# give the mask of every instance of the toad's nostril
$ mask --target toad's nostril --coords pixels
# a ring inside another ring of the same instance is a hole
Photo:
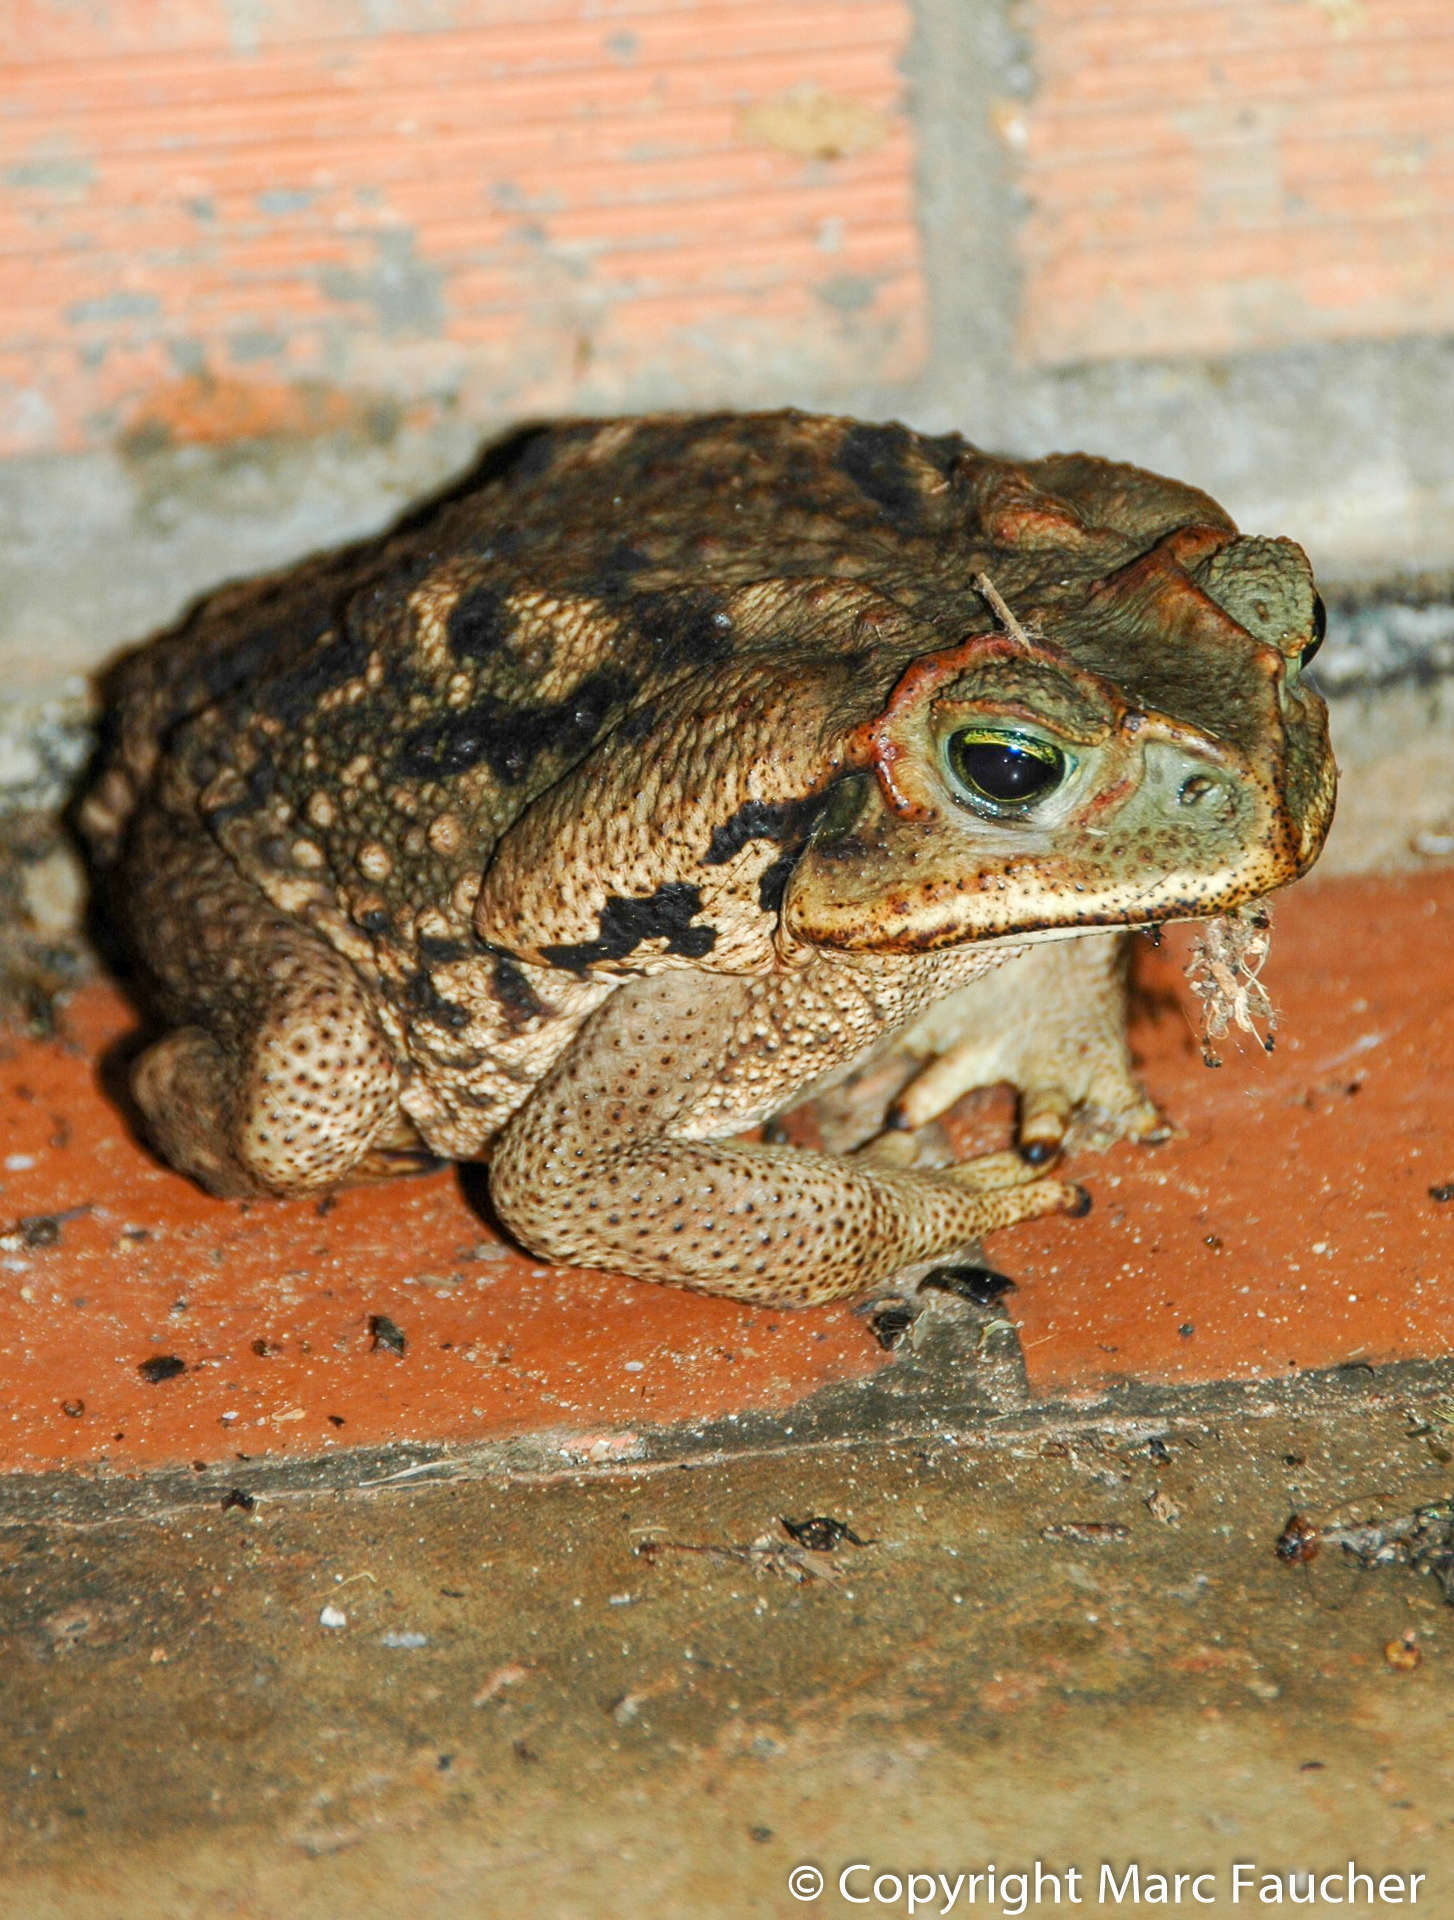
[[[1178,792],[1178,799],[1181,805],[1187,807],[1200,805],[1218,790],[1220,783],[1204,773],[1191,776],[1183,782]]]
[[[1178,808],[1193,811],[1198,826],[1221,826],[1236,815],[1238,805],[1235,781],[1219,771],[1203,769],[1188,773],[1175,789]]]

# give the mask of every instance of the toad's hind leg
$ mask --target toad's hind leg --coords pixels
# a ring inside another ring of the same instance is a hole
[[[135,942],[163,987],[163,999],[180,1023],[137,1059],[131,1085],[151,1138],[168,1161],[220,1196],[303,1195],[389,1169],[389,1149],[417,1148],[417,1140],[398,1109],[398,1073],[369,1007],[364,985],[348,963],[301,923],[282,913],[237,875],[221,851],[193,831],[160,818],[140,825],[135,871],[145,876],[129,906]]]

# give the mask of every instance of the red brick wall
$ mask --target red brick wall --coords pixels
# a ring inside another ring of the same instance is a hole
[[[1080,444],[1186,474],[1246,517],[1304,538],[1325,573],[1449,564],[1454,535],[1454,0],[0,0],[0,692],[54,683],[170,617],[209,584],[375,528],[461,466],[488,435],[533,414],[677,405],[800,403],[900,415],[1014,448]]]
[[[137,431],[200,440],[343,425],[378,406],[489,419],[575,404],[609,405],[627,390],[725,392],[746,373],[802,367],[805,387],[910,377],[924,358],[924,305],[900,58],[910,26],[905,0],[416,0],[387,10],[401,25],[372,30],[366,0],[10,0],[0,99],[0,453],[91,447]]]
[[[912,28],[907,0],[401,0],[383,29],[359,0],[10,0],[0,85],[0,453],[102,445],[139,429],[191,440],[328,428],[382,407],[477,418],[786,384],[812,393],[906,381],[926,364],[926,304],[901,60]],[[1224,354],[1315,339],[1387,336],[1454,328],[1454,7],[1449,0],[1035,0],[1014,14],[1029,32],[1033,90],[994,115],[1026,210],[1015,240],[1024,275],[1015,334],[1026,366],[1152,354]]]
[[[1019,237],[1026,279],[1018,340],[1025,359],[1041,364],[1144,354],[1231,353],[1316,339],[1387,336],[1454,329],[1454,4],[1449,0],[1037,0],[1031,12],[1038,85],[1032,102],[1005,120],[1031,209]]]

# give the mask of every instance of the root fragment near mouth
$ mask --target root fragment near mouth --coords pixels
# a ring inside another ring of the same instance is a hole
[[[1253,1035],[1267,1053],[1274,1049],[1277,1016],[1260,976],[1270,948],[1270,915],[1264,903],[1252,903],[1206,923],[1195,944],[1185,970],[1189,986],[1202,1003],[1202,1054],[1209,1068],[1222,1065],[1212,1043],[1224,1037],[1233,1026]]]

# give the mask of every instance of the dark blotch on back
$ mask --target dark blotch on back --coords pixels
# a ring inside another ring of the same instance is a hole
[[[430,966],[456,964],[472,957],[479,949],[469,942],[444,936],[422,934],[417,937],[417,949],[422,959]]]
[[[463,593],[450,612],[447,623],[447,634],[450,650],[457,659],[480,661],[497,651],[508,641],[514,625],[505,597],[494,587],[482,584]]]
[[[513,705],[489,693],[468,707],[416,726],[406,735],[394,762],[396,773],[407,779],[440,780],[456,776],[483,762],[500,783],[513,786],[528,777],[538,756],[545,752],[568,758],[584,752],[599,734],[612,707],[629,699],[635,683],[618,672],[603,670],[588,676],[559,702],[537,705]]]
[[[310,650],[298,664],[268,681],[264,686],[261,703],[265,711],[291,728],[301,727],[309,720],[323,697],[345,683],[362,675],[367,665],[370,648],[368,639],[356,629],[347,628],[342,632],[329,632],[316,637]]]
[[[618,738],[637,745],[648,737],[656,725],[659,710],[657,702],[647,700],[633,709],[623,717],[616,731]]]
[[[837,464],[863,495],[898,525],[916,523],[922,515],[923,495],[912,462],[914,437],[899,423],[882,426],[855,425],[845,433],[837,456]]]
[[[677,593],[645,592],[631,597],[624,608],[654,648],[656,666],[711,666],[730,658],[734,647],[733,624],[718,598],[705,589]]]
[[[393,643],[407,621],[409,596],[435,557],[428,551],[398,556],[351,590],[347,578],[337,578],[291,605],[280,604],[276,623],[250,634],[242,648],[233,650],[231,665],[235,676],[258,651],[271,658],[294,656],[281,671],[265,676],[260,699],[263,710],[290,727],[302,727],[323,697],[366,671],[372,650],[378,646],[392,695],[403,701],[414,690],[418,679],[411,662]],[[240,690],[246,695],[246,674]]]
[[[209,650],[203,657],[198,676],[208,698],[222,700],[239,691],[247,693],[289,643],[296,638],[297,629],[285,624],[270,623],[251,628],[241,640],[231,645]],[[324,604],[316,608],[308,622],[315,639],[328,629],[332,609]]]
[[[918,453],[937,469],[941,476],[946,479],[950,478],[957,463],[966,450],[968,443],[956,432],[933,436],[920,435],[915,437],[915,443]]]
[[[238,692],[248,696],[259,677],[301,640],[310,645],[331,628],[338,608],[339,590],[337,581],[326,581],[322,587],[300,592],[290,578],[260,591],[246,610],[247,624],[236,641],[204,650],[197,671],[201,686],[209,699],[222,700]],[[205,617],[209,602],[199,610]]]
[[[665,938],[667,952],[694,959],[701,958],[715,946],[718,932],[710,926],[694,927],[690,923],[701,910],[701,892],[696,886],[681,882],[670,882],[657,889],[652,895],[639,898],[611,897],[605,902],[598,919],[599,937],[594,941],[542,948],[542,955],[550,964],[577,971],[598,962],[622,959],[650,938]]]
[[[587,596],[593,596],[612,606],[618,604],[630,591],[635,577],[650,564],[646,556],[627,541],[617,540],[596,563],[573,583],[576,591]]]
[[[589,435],[592,429],[588,427],[577,427],[574,431],[554,429],[541,425],[533,425],[519,430],[504,441],[499,449],[501,470],[511,481],[526,482],[538,479],[548,472],[560,451],[571,443]]]

